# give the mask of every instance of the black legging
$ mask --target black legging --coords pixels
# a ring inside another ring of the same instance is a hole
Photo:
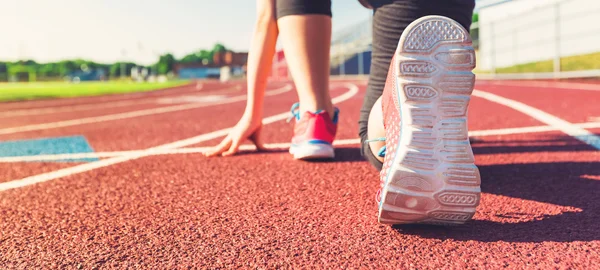
[[[466,29],[470,28],[475,0],[368,0],[374,10],[372,30],[373,36],[371,68],[367,91],[362,105],[359,122],[359,133],[361,140],[361,154],[376,168],[381,169],[382,163],[376,159],[368,145],[364,142],[367,138],[367,131],[369,115],[372,108],[377,99],[381,96],[384,88],[390,63],[403,30],[412,22],[421,17],[429,15],[439,15],[448,17],[458,22]],[[276,0],[277,18],[289,15],[318,14],[331,16],[331,0]]]

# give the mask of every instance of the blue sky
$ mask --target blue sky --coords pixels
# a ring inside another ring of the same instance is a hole
[[[83,58],[101,62],[111,62],[123,59],[147,64],[156,60],[156,53],[173,52],[177,58],[202,48],[210,48],[217,41],[234,50],[243,51],[248,49],[256,11],[254,0],[67,0],[2,0],[0,11],[0,60],[32,59],[43,62],[74,58]],[[333,1],[334,29],[340,29],[357,21],[366,20],[371,13],[354,0]],[[124,57],[122,51],[127,51]]]

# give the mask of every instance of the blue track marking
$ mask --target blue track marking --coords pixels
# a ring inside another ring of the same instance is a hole
[[[0,157],[30,156],[59,154],[82,153],[93,153],[94,151],[84,136],[79,135],[73,136],[33,139],[8,141],[0,142]],[[97,158],[85,158],[83,159],[73,159],[57,160],[53,162],[88,162],[97,161]]]

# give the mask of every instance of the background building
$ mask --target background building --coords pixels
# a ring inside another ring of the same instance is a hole
[[[174,65],[174,71],[177,76],[182,79],[193,79],[216,78],[220,78],[222,72],[231,72],[227,75],[236,76],[241,76],[245,73],[248,56],[248,52],[241,52],[226,51],[222,52],[217,52],[213,55],[213,59],[212,63],[178,63]],[[223,69],[223,67],[228,67],[228,69]]]

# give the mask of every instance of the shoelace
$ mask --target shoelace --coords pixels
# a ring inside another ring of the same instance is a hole
[[[300,103],[294,103],[291,108],[290,110],[291,116],[287,118],[286,122],[288,123],[293,119],[299,120],[300,119],[299,104]]]
[[[286,122],[288,122],[289,123],[294,118],[299,121],[300,119],[299,103],[294,103],[291,108],[290,111],[291,115],[287,118]],[[339,108],[335,107],[334,110],[334,115],[332,121],[332,122],[337,124],[339,115]],[[316,114],[320,113],[324,110],[316,110],[318,111],[314,112]]]
[[[377,153],[379,157],[385,157],[386,151],[386,147],[385,145],[379,149],[378,153]],[[367,140],[363,143],[375,142],[376,141],[380,141],[385,142],[385,137],[382,137],[373,139],[369,140]]]

